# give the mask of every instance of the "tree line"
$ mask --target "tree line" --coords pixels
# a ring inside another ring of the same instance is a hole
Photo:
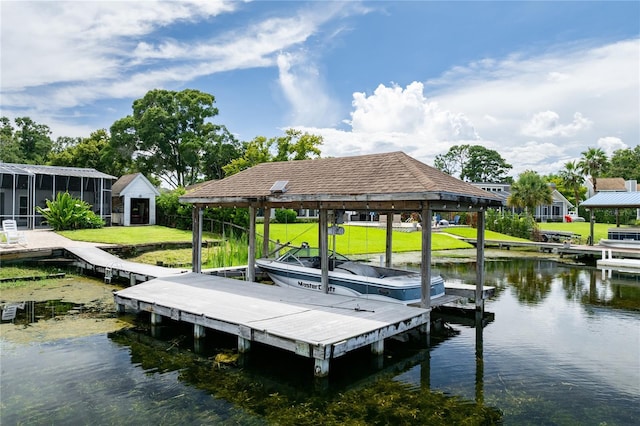
[[[222,124],[215,122],[218,112],[213,95],[192,89],[177,91],[154,89],[132,103],[132,114],[115,121],[109,129],[98,129],[85,138],[62,137],[52,140],[50,128],[27,117],[19,117],[12,121],[6,117],[0,118],[0,162],[93,168],[114,176],[137,172],[141,172],[157,185],[173,188],[185,187],[207,180],[220,179],[263,162],[320,158],[323,137],[291,129],[286,130],[282,136],[274,137],[257,136],[249,141],[240,141]],[[532,170],[524,171],[515,182],[508,174],[512,168],[498,152],[479,145],[453,145],[447,153],[435,157],[434,167],[467,182],[512,183],[512,205],[530,210],[549,201],[548,183],[553,183],[560,192],[577,206],[585,195],[584,178],[589,177],[597,190],[597,179],[603,177],[618,177],[640,181],[640,147],[616,150],[610,158],[600,148],[589,148],[583,152],[580,160],[568,162],[557,173],[543,176]]]
[[[215,105],[215,96],[197,90],[187,89],[179,92],[159,89],[149,91],[144,97],[133,101],[132,114],[115,121],[109,129],[98,129],[85,138],[62,137],[52,140],[50,128],[27,117],[16,118],[13,122],[7,117],[0,118],[0,162],[90,168],[118,177],[130,173],[141,172],[156,184],[171,188],[186,187],[203,181],[222,178],[262,162],[305,159],[319,157],[322,137],[292,129],[286,130],[282,136],[268,138],[260,135],[250,141],[241,142],[223,125],[213,121],[219,112]]]

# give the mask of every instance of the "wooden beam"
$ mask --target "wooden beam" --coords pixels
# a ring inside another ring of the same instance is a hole
[[[484,306],[483,290],[484,282],[484,261],[485,231],[485,211],[481,211],[477,213],[477,231],[476,260],[476,278],[475,301],[476,311],[484,311]]]
[[[328,284],[329,280],[328,273],[328,235],[328,210],[325,208],[321,208],[319,216],[319,249],[321,256],[321,284],[323,293],[328,293]]]
[[[255,271],[256,247],[256,208],[253,206],[249,206],[249,245],[248,254],[247,277],[247,281],[255,281],[255,277],[256,275]]]
[[[385,266],[390,268],[392,265],[392,245],[393,223],[393,212],[388,212],[386,220],[386,247],[385,262]]]
[[[264,207],[264,221],[263,238],[262,257],[265,258],[267,257],[269,252],[270,230],[270,225],[271,207]]]
[[[422,296],[421,307],[430,311],[431,305],[430,295],[431,291],[431,252],[432,238],[431,219],[432,211],[429,203],[426,203],[421,211],[422,219],[422,233],[421,256],[421,284]],[[427,329],[427,333],[431,332]]]
[[[201,206],[194,205],[192,212],[192,218],[193,222],[192,227],[192,271],[197,273],[201,273],[201,262],[202,258],[201,256],[202,234],[202,226],[203,210]]]

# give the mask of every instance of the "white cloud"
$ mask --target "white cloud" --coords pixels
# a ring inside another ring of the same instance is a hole
[[[304,52],[297,55],[289,53],[281,53],[277,59],[279,74],[279,83],[282,90],[291,107],[291,120],[292,126],[336,126],[339,120],[338,111],[338,106],[327,93],[327,89],[317,68],[308,61]]]
[[[230,1],[211,2],[191,1],[164,2],[148,1],[124,2],[57,2],[25,1],[25,2],[2,2],[2,84],[3,90],[16,90],[53,83],[93,80],[113,76],[126,64],[128,40],[146,35],[163,26],[182,20],[202,20],[233,10],[239,3]]]
[[[610,158],[614,151],[621,149],[627,149],[628,145],[618,138],[609,136],[610,137],[605,137],[598,139],[597,143],[597,147],[602,149]]]
[[[559,114],[552,111],[545,111],[534,114],[530,121],[524,124],[522,131],[522,135],[540,138],[559,137],[567,137],[576,135],[579,131],[587,128],[591,126],[592,122],[581,115],[580,113],[576,112],[571,123],[567,124],[561,124]]]
[[[325,154],[336,156],[347,154],[402,150],[432,165],[435,155],[445,153],[453,144],[479,144],[499,152],[514,168],[511,172],[514,176],[529,168],[542,174],[557,173],[567,161],[579,158],[581,152],[597,143],[609,152],[626,146],[625,141],[637,141],[640,136],[638,124],[640,113],[640,43],[638,38],[600,46],[576,45],[556,48],[543,55],[527,57],[524,53],[516,53],[502,60],[488,59],[453,68],[439,79],[427,82],[427,95],[422,83],[414,82],[405,88],[380,85],[372,94],[354,93],[349,132],[321,129],[315,130],[325,136]],[[617,136],[603,138],[603,134]]]
[[[389,87],[380,84],[372,94],[354,93],[352,105],[354,110],[351,114],[351,120],[345,122],[351,126],[351,131],[326,128],[295,126],[302,130],[321,135],[325,140],[323,155],[332,156],[353,155],[401,150],[417,158],[433,158],[436,154],[447,151],[452,144],[476,144],[482,142],[474,128],[464,114],[443,110],[437,103],[428,101],[423,95],[423,83],[413,82],[404,89],[396,85]]]
[[[276,66],[277,56],[307,41],[325,23],[344,14],[367,12],[351,3],[334,3],[329,7],[294,10],[286,17],[271,17],[220,33],[208,34],[198,32],[189,40],[176,40],[162,36],[157,41],[159,29],[185,21],[210,21],[220,14],[230,12],[240,6],[239,2],[176,1],[172,2],[137,1],[133,2],[78,2],[71,5],[64,2],[11,2],[2,4],[2,40],[12,40],[11,44],[2,41],[2,94],[4,115],[24,115],[24,111],[36,112],[32,117],[44,116],[49,111],[85,105],[97,100],[140,97],[150,89],[177,86],[201,77],[232,70]],[[301,62],[296,64],[295,71],[303,73],[293,76],[293,67],[288,70],[294,81],[309,88],[312,68]],[[308,121],[304,124],[328,124]]]

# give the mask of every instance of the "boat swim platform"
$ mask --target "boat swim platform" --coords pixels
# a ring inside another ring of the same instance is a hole
[[[429,326],[429,310],[396,303],[282,287],[196,273],[187,273],[159,278],[118,291],[113,296],[119,312],[124,312],[128,308],[138,311],[151,312],[151,324],[158,324],[162,317],[194,324],[194,338],[204,337],[206,327],[238,336],[238,351],[242,353],[249,351],[252,341],[289,351],[301,356],[314,359],[314,376],[320,377],[328,376],[330,360],[369,345],[373,354],[380,356],[384,353],[384,340],[410,330]]]
[[[132,286],[139,282],[144,282],[155,278],[182,274],[189,271],[186,269],[165,267],[139,263],[124,260],[97,247],[87,246],[81,247],[66,247],[65,250],[72,255],[75,259],[74,263],[77,267],[100,274],[104,274],[106,282],[110,282],[112,278],[127,278]]]

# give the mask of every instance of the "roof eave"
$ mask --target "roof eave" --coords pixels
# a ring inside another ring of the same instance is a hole
[[[281,194],[265,196],[241,197],[194,197],[184,196],[179,198],[180,202],[204,206],[219,207],[282,207],[318,209],[323,208],[338,208],[352,210],[417,210],[422,208],[426,202],[432,209],[445,210],[469,210],[473,211],[502,206],[502,201],[497,198],[490,198],[443,192],[424,192],[422,193],[363,194]]]

